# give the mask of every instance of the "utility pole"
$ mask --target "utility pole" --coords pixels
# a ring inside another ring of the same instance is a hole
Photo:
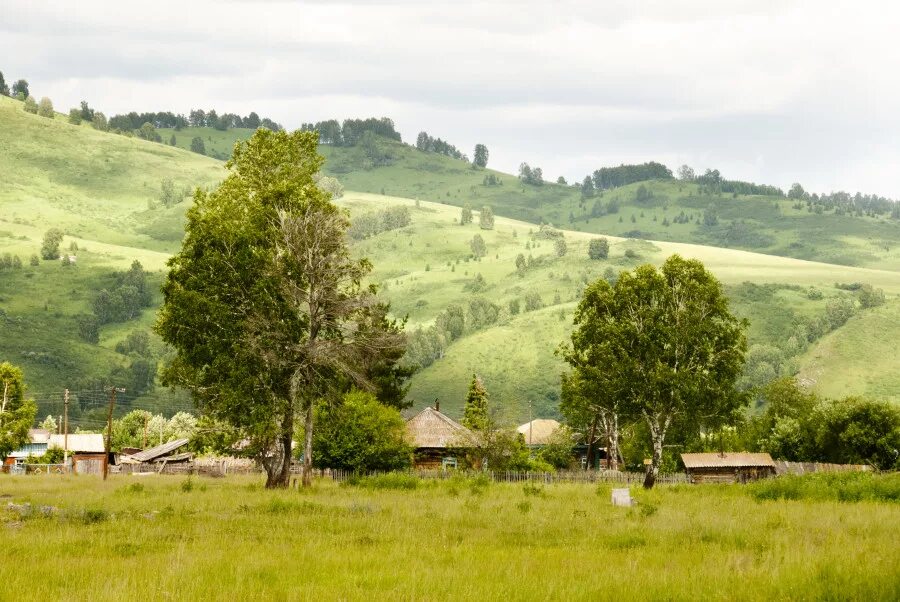
[[[64,465],[68,472],[68,416],[69,394],[69,390],[66,388],[64,392],[64,416],[63,423],[64,449]]]
[[[142,444],[142,448],[145,449],[147,448],[147,432],[148,426],[149,414],[145,414],[144,419],[143,437]]]
[[[112,419],[117,392],[125,392],[125,388],[110,387],[110,398],[107,425],[107,433],[105,449],[105,456],[103,464],[103,479],[106,480],[108,475],[108,464],[111,445]]]
[[[532,401],[533,400],[529,399],[529,434],[528,443],[530,447],[532,444],[533,416],[532,407]]]

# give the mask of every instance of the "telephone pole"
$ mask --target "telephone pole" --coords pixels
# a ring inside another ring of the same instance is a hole
[[[125,388],[110,387],[110,398],[107,425],[107,433],[105,449],[105,456],[103,464],[103,479],[106,480],[108,475],[108,465],[111,446],[112,422],[113,411],[116,399],[116,392],[125,392]]]
[[[144,419],[143,437],[142,444],[142,448],[145,449],[147,448],[147,430],[148,426],[149,414],[145,414]]]
[[[69,390],[66,388],[64,392],[64,417],[62,427],[63,427],[64,445],[64,462],[65,470],[68,471],[68,416],[69,394]]]

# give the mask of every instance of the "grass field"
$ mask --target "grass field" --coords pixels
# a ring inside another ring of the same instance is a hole
[[[516,600],[896,600],[900,594],[900,507],[897,503],[795,500],[759,501],[742,486],[662,486],[649,493],[632,489],[640,504],[635,509],[610,506],[608,485],[552,485],[528,489],[519,484],[480,484],[470,481],[421,482],[412,490],[359,488],[318,480],[309,492],[262,490],[260,477],[197,478],[112,476],[107,483],[91,477],[4,476],[0,476],[0,493],[8,503],[55,507],[52,517],[0,509],[5,550],[16,562],[0,582],[0,599],[38,599],[93,600]]]

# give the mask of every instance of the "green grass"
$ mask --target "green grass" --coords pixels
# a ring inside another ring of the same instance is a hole
[[[641,504],[633,509],[612,507],[607,486],[559,485],[545,486],[538,496],[513,483],[472,487],[456,482],[424,482],[414,489],[372,489],[318,482],[310,492],[262,490],[260,478],[199,479],[186,488],[182,477],[130,477],[113,475],[107,483],[91,477],[0,477],[0,491],[10,502],[53,506],[59,510],[49,519],[0,509],[5,548],[17,562],[0,583],[1,599],[18,599],[25,590],[33,598],[95,601],[128,599],[231,600],[370,600],[374,599],[417,600],[615,600],[652,599],[807,600],[830,599],[891,600],[900,597],[900,506],[893,502],[757,501],[741,486],[671,486],[648,492],[631,490]]]
[[[812,348],[800,358],[800,379],[820,393],[829,397],[841,397],[849,395],[863,395],[900,402],[900,374],[897,370],[896,354],[897,340],[894,330],[900,322],[900,301],[893,300],[883,306],[865,312],[850,319],[847,325],[823,338],[819,344]]]

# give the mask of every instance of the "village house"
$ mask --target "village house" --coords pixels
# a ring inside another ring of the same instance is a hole
[[[473,435],[470,430],[439,411],[439,403],[434,408],[427,407],[407,421],[407,439],[414,448],[414,467],[418,469],[432,469],[455,468],[458,462],[458,454],[472,445]]]
[[[516,428],[517,432],[523,435],[526,444],[530,447],[541,447],[548,444],[551,440],[552,436],[561,425],[558,421],[551,419],[535,419]]]
[[[728,452],[721,453],[684,453],[680,455],[691,483],[744,483],[774,476],[776,472],[774,461],[768,453]]]
[[[29,429],[29,442],[9,454],[4,461],[4,466],[8,466],[24,464],[29,457],[39,457],[44,455],[47,450],[50,436],[50,432],[44,429]]]

